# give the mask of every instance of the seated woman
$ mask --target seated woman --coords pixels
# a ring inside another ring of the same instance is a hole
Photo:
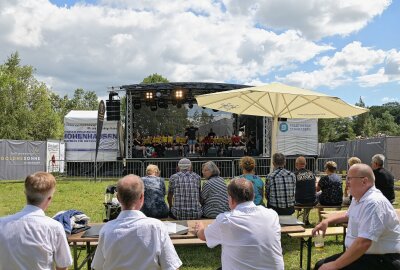
[[[317,192],[318,200],[321,205],[331,206],[342,205],[342,197],[343,193],[342,188],[342,182],[341,177],[336,174],[337,164],[333,161],[328,161],[325,165],[325,171],[327,175],[321,177],[318,183],[316,188]]]
[[[166,190],[165,186],[164,179],[159,176],[160,172],[159,168],[155,165],[151,164],[147,166],[146,172],[146,176],[142,177],[144,185],[144,203],[141,210],[146,216],[156,218],[167,218],[169,211],[168,207],[165,201]]]
[[[240,159],[240,161],[239,165],[242,170],[242,175],[238,176],[238,178],[244,178],[252,182],[253,184],[255,197],[254,195],[254,204],[259,205],[264,205],[264,183],[260,177],[256,175],[255,174],[255,166],[256,166],[254,158],[253,158],[249,156],[245,156]]]
[[[208,161],[202,165],[202,171],[204,178],[208,180],[203,184],[202,188],[200,201],[202,205],[203,216],[207,218],[215,218],[219,214],[230,210],[228,202],[227,187],[223,178],[219,176],[221,172],[214,162]]]

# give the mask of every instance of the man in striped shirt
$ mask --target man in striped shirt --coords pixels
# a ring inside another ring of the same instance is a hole
[[[202,216],[202,210],[200,202],[201,183],[201,179],[199,175],[191,170],[192,168],[190,160],[186,158],[182,158],[178,163],[179,172],[171,176],[169,180],[169,188],[167,197],[170,209],[170,216],[175,219],[182,220],[187,220],[200,219]]]
[[[295,174],[289,171],[284,168],[286,163],[285,156],[281,153],[275,153],[273,156],[273,161],[274,171],[267,176],[266,181],[266,197],[268,201],[267,207],[272,209],[276,211],[280,215],[290,215],[294,213],[295,195],[296,182],[296,178]]]

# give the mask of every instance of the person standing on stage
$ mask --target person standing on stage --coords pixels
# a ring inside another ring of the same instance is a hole
[[[193,126],[187,127],[185,135],[188,141],[189,148],[189,152],[190,154],[194,154],[195,152],[195,147],[197,142],[196,139],[196,133],[198,130],[199,129]]]

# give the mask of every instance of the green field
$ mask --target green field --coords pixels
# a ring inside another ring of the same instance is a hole
[[[52,216],[59,211],[63,210],[74,209],[82,211],[91,218],[91,222],[101,222],[105,216],[103,203],[105,190],[108,185],[115,183],[115,181],[92,182],[86,181],[70,181],[64,179],[58,180],[56,193],[53,202],[47,211],[47,215]],[[184,265],[179,269],[188,270],[208,270],[215,269],[220,266],[220,248],[209,249],[205,246],[197,247],[178,247],[177,251]],[[18,212],[24,206],[25,202],[22,182],[0,181],[0,217]],[[299,269],[299,242],[284,235],[282,238],[282,246],[284,255],[285,269]],[[340,252],[342,250],[341,241],[341,237],[328,237],[325,241],[325,247],[320,250],[313,249],[312,264],[314,265],[316,261],[327,256]],[[311,227],[315,225],[317,218],[316,210],[313,210],[310,215]],[[399,206],[400,200],[400,191],[396,191],[396,200]],[[306,263],[304,258],[303,266]]]

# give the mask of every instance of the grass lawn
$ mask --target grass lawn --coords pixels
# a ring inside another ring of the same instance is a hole
[[[101,222],[105,216],[103,203],[105,190],[108,185],[115,183],[115,181],[92,182],[86,181],[70,181],[63,179],[59,179],[57,183],[57,190],[53,202],[47,211],[47,215],[52,216],[59,211],[64,210],[73,209],[80,210],[90,217],[92,222]],[[205,246],[193,247],[181,247],[176,247],[176,249],[183,263],[182,270],[208,270],[215,269],[220,266],[220,248],[209,249]],[[25,205],[25,201],[22,182],[0,181],[0,217],[18,212]],[[284,235],[282,238],[282,246],[284,254],[285,269],[299,269],[299,242]],[[312,266],[320,259],[342,251],[341,243],[342,239],[339,236],[337,241],[335,237],[327,237],[325,240],[325,247],[319,250],[313,249],[312,262]],[[316,210],[312,210],[310,216],[311,225],[307,227],[313,227],[317,221],[317,217]],[[397,209],[400,204],[400,191],[396,191]],[[259,254],[254,254],[255,258]],[[304,258],[303,267],[305,263]]]

